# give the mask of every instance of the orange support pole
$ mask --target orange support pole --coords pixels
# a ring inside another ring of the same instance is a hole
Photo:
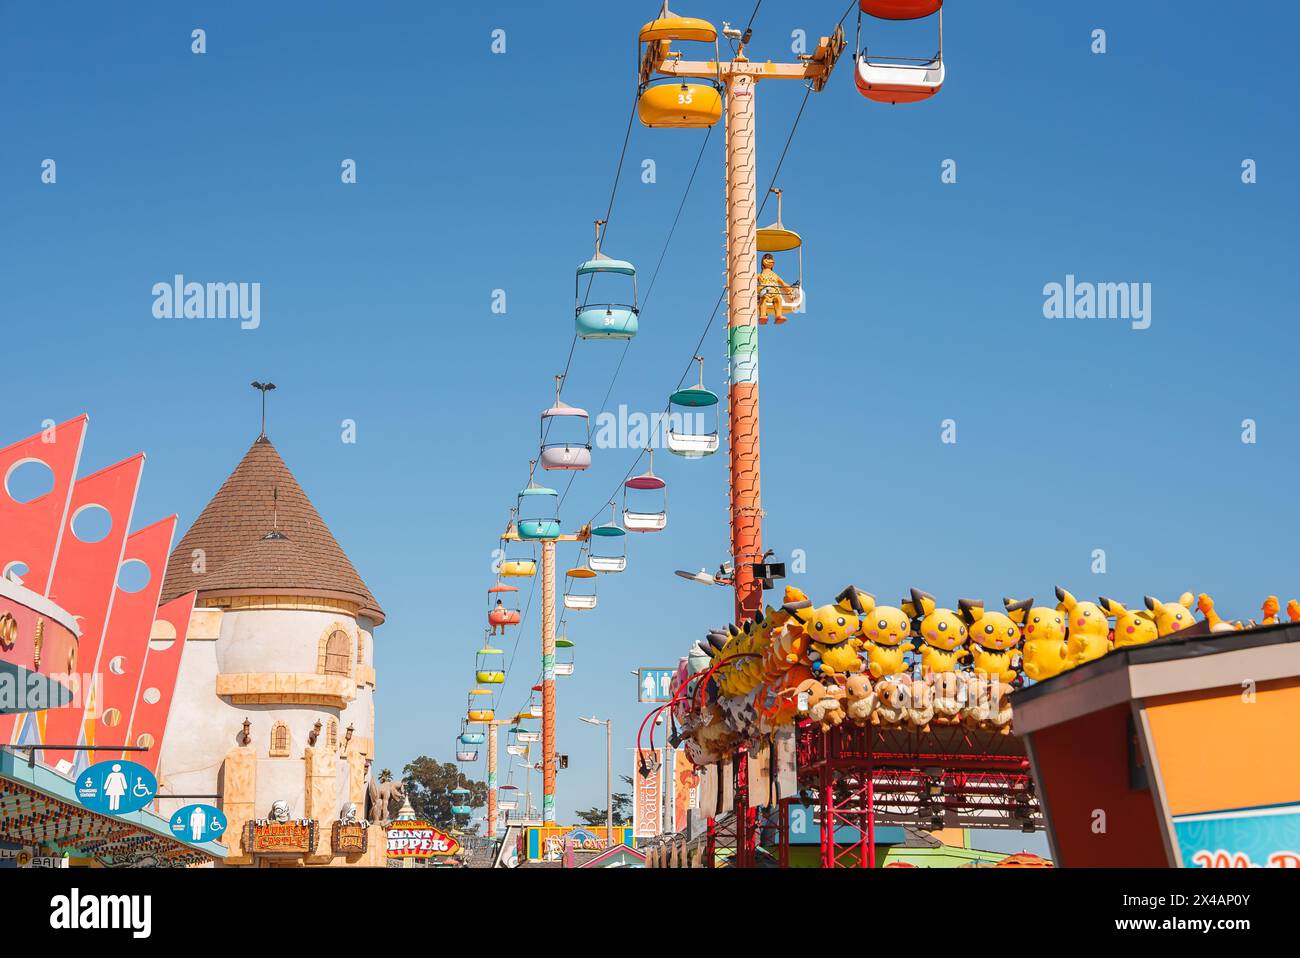
[[[547,539],[542,542],[542,686],[543,792],[542,815],[544,825],[554,825],[556,818],[555,804],[556,774],[555,653],[555,540]]]
[[[759,442],[756,162],[755,147],[755,76],[745,69],[749,64],[734,62],[726,76],[727,108],[725,129],[728,309],[730,502],[736,624],[757,618],[762,608],[762,589],[750,566],[763,556]]]

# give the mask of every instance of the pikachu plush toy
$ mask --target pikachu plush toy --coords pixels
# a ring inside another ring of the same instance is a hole
[[[1023,671],[1028,678],[1036,682],[1058,675],[1065,670],[1067,653],[1066,640],[1066,626],[1064,613],[1051,607],[1034,606],[1032,598],[1019,601],[1003,598],[1008,616],[1021,627],[1024,635],[1023,657]]]
[[[1102,597],[1098,600],[1104,611],[1115,618],[1113,633],[1113,648],[1117,649],[1145,644],[1158,638],[1158,631],[1154,615],[1145,608],[1131,610],[1115,600]]]
[[[982,601],[963,599],[958,604],[968,625],[971,642],[972,671],[1010,684],[1018,675],[1015,666],[1020,655],[1018,647],[1021,637],[1020,629],[1008,615],[997,611],[984,609]]]
[[[1057,609],[1065,615],[1067,622],[1067,654],[1066,669],[1072,669],[1082,664],[1103,657],[1110,649],[1110,641],[1108,616],[1097,604],[1083,600],[1078,600],[1066,590],[1059,586],[1055,590],[1059,601]]]
[[[862,624],[860,618],[863,608],[858,590],[849,585],[836,599],[835,604],[818,607],[810,610],[784,607],[790,611],[793,622],[797,622],[812,645],[808,654],[814,674],[827,678],[861,671],[862,665],[858,652],[862,644],[858,636]]]
[[[932,595],[913,588],[910,593],[911,598],[902,602],[902,609],[911,619],[920,619],[915,629],[921,643],[920,652],[923,674],[932,674],[953,672],[957,669],[961,660],[969,657],[971,653],[965,646],[967,635],[966,626],[957,613],[949,609],[938,607]]]
[[[904,674],[908,671],[905,654],[916,649],[908,640],[911,632],[911,618],[903,608],[876,605],[874,596],[866,593],[859,593],[863,614],[863,637],[861,645],[867,657],[867,667],[874,679]]]
[[[1159,636],[1164,637],[1174,635],[1196,623],[1192,611],[1195,600],[1192,592],[1185,592],[1177,600],[1166,603],[1147,595],[1144,599],[1147,608],[1153,613]]]

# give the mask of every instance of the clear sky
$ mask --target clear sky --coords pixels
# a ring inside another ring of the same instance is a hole
[[[573,268],[591,253],[591,221],[605,213],[635,91],[635,34],[658,0],[565,3],[9,4],[0,17],[0,316],[7,331],[0,444],[84,411],[92,418],[85,464],[96,469],[142,448],[149,456],[137,515],[144,521],[177,511],[185,529],[258,434],[256,379],[275,380],[268,432],[389,615],[377,636],[379,765],[397,769],[420,752],[449,760],[484,623],[494,547],[537,447],[538,419],[572,345]],[[780,175],[787,224],[804,233],[808,314],[761,335],[765,542],[784,559],[803,549],[808,570],[792,580],[823,601],[850,582],[891,602],[915,585],[943,598],[1050,597],[1053,586],[1130,601],[1207,590],[1231,616],[1255,615],[1265,594],[1300,594],[1292,536],[1297,412],[1285,357],[1293,353],[1297,137],[1289,62],[1278,44],[1300,26],[1293,5],[1277,3],[1234,17],[1222,3],[952,3],[945,9],[946,85],[932,102],[891,108],[861,98],[846,55],[826,91],[810,98]],[[560,681],[560,817],[604,801],[604,735],[577,716],[613,716],[618,746],[629,749],[639,718],[632,668],[674,664],[693,639],[730,618],[730,593],[674,579],[673,569],[715,567],[727,555],[726,456],[690,462],[659,454],[654,467],[670,484],[668,531],[633,539],[627,573],[601,578],[598,610],[568,616],[578,673]],[[710,136],[692,191],[625,360],[620,343],[578,342],[564,398],[589,409],[659,410],[687,366],[722,286],[722,128]],[[644,295],[706,133],[646,129],[634,124],[604,247],[639,264]],[[261,324],[154,318],[151,287],[179,273],[194,281],[261,283]],[[1149,329],[1122,320],[1045,318],[1044,286],[1077,281],[1151,283]],[[847,0],[766,0],[754,24],[753,57],[790,58],[791,31],[829,32]],[[758,88],[759,183],[768,183],[804,93],[798,84],[769,83]],[[571,528],[598,514],[637,452],[597,448],[593,468],[573,481],[562,515]],[[525,702],[539,669],[535,601],[500,706],[511,713]],[[678,12],[744,25],[750,0],[677,0]],[[703,342],[708,385],[723,389],[725,338],[717,321]],[[933,37],[902,29],[899,52],[931,52]],[[207,53],[191,53],[192,29],[206,29]],[[357,184],[339,181],[343,160],[356,160]],[[1245,158],[1257,161],[1258,183],[1241,183]],[[57,161],[57,183],[41,184],[44,159]],[[1105,29],[1107,53],[1091,53],[1093,29]],[[943,420],[956,421],[957,443],[940,442]],[[1242,443],[1243,419],[1257,422],[1257,443]],[[491,53],[492,30],[505,30],[506,53]],[[341,441],[343,420],[356,421],[356,443]],[[491,312],[495,289],[506,290],[506,313]],[[1096,549],[1106,550],[1106,574],[1091,572]],[[940,182],[951,158],[958,182]]]

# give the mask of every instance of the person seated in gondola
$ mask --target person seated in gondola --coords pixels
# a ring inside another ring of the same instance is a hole
[[[491,634],[496,635],[496,634],[505,635],[506,631],[505,627],[506,611],[502,599],[497,599],[495,605],[491,618],[492,626]]]
[[[786,320],[783,293],[792,289],[774,270],[775,260],[771,253],[765,253],[761,261],[762,269],[758,276],[759,320],[760,324],[767,325],[768,315],[774,315],[776,324],[783,324]]]

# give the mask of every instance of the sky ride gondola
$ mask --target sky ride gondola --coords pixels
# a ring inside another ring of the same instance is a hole
[[[486,685],[500,685],[505,683],[505,673],[501,665],[504,654],[503,650],[486,645],[476,653],[476,682]]]
[[[666,482],[653,473],[653,449],[647,449],[650,461],[646,472],[630,478],[624,483],[623,527],[628,531],[639,532],[657,532],[666,528],[667,518],[667,501]],[[660,492],[656,502],[660,508],[656,511],[643,511],[631,509],[629,491],[644,492]]]
[[[531,543],[514,541],[503,539],[501,544],[499,577],[535,577],[537,567],[536,546]],[[515,526],[516,510],[511,511],[511,525]]]
[[[945,78],[943,55],[943,21],[942,0],[859,0],[858,34],[855,56],[857,63],[855,82],[860,93],[873,101],[892,104],[916,102],[933,96],[941,87]],[[861,43],[863,13],[880,20],[915,20],[938,14],[938,52],[929,59],[892,56],[872,56]]]
[[[453,803],[451,806],[451,812],[455,815],[467,816],[471,815],[473,810],[472,806],[464,803],[468,801],[471,794],[470,790],[463,787],[458,787],[451,790],[449,793],[452,797]]]
[[[689,82],[673,77],[654,78],[642,67],[642,81],[638,90],[638,116],[643,125],[653,128],[707,128],[715,125],[722,116],[722,85],[718,79],[711,83]],[[719,62],[717,29],[709,22],[698,18],[682,17],[672,13],[665,2],[656,19],[644,25],[638,34],[638,64],[645,64],[647,52],[642,48],[649,44],[668,46],[674,41],[710,43],[714,45],[714,63]]]
[[[558,659],[555,663],[555,673],[557,677],[574,675],[575,669],[575,659],[573,651],[574,643],[565,636],[559,636],[555,642],[557,650],[561,650],[560,654],[567,652],[567,659]]]
[[[477,702],[476,698],[493,694],[488,689],[470,689],[467,708],[467,721],[471,723],[489,723],[495,720],[495,713],[489,702],[485,703]]]
[[[467,732],[465,724],[462,720],[461,731],[456,740],[456,757],[458,762],[469,762],[476,761],[478,756],[478,750],[475,746],[483,744],[486,736],[482,733],[471,733]]]
[[[503,584],[499,581],[488,590],[489,609],[487,615],[492,634],[499,634],[504,635],[506,626],[520,625],[521,620],[521,611],[516,607],[506,604],[506,599],[519,592],[517,587]]]
[[[577,335],[584,340],[599,339],[632,339],[637,333],[639,309],[637,304],[636,269],[630,262],[612,259],[604,255],[600,249],[600,235],[604,220],[596,220],[596,246],[593,258],[581,264],[577,270],[575,282],[575,317]],[[601,277],[624,276],[630,278],[632,289],[632,303],[600,302],[602,295],[595,288],[598,281],[605,285]],[[582,289],[585,276],[587,285],[586,293]]]
[[[563,602],[564,608],[577,611],[594,609],[598,603],[594,580],[597,574],[584,564],[567,570]]]
[[[665,437],[666,445],[671,453],[687,458],[701,458],[717,453],[720,442],[718,409],[719,397],[704,386],[703,357],[698,355],[693,358],[699,363],[700,380],[698,385],[675,391],[669,398],[669,429]],[[697,432],[674,428],[676,416],[684,424],[699,411],[711,407],[713,411],[713,428],[711,432]],[[674,412],[673,406],[687,411],[683,413]]]
[[[564,403],[559,397],[564,376],[556,375],[556,396],[554,405],[542,412],[540,419],[540,445],[539,460],[543,470],[561,470],[580,471],[591,467],[592,449],[590,438],[590,417],[585,410]],[[580,441],[564,434],[572,432],[575,436],[580,427],[582,435]]]
[[[615,506],[613,501],[610,501],[611,520],[607,523],[591,527],[590,532],[591,537],[587,559],[588,568],[597,573],[622,573],[627,567],[626,532],[615,520]],[[615,553],[596,554],[593,547],[596,539],[617,541],[621,552]]]
[[[776,313],[778,326],[782,322],[784,313],[804,313],[806,299],[803,281],[802,239],[799,233],[785,228],[782,221],[782,189],[772,187],[769,192],[777,196],[777,222],[756,231],[757,250],[763,255],[760,261],[759,294],[760,323],[765,324],[770,313]],[[775,272],[775,253],[797,250],[798,278],[791,284],[786,284]],[[765,276],[781,281],[768,283],[763,280]],[[772,263],[770,267],[767,261],[770,256]]]
[[[530,466],[530,476],[528,484],[517,496],[517,514],[516,533],[521,539],[530,540],[555,539],[560,535],[560,520],[558,514],[559,497],[556,490],[538,485],[533,478],[534,461]]]

